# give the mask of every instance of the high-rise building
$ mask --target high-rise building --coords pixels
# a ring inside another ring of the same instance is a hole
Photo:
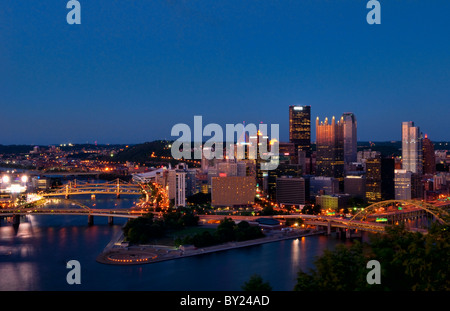
[[[279,163],[282,164],[291,164],[295,163],[293,160],[297,152],[296,147],[294,143],[290,143],[280,142],[279,145]]]
[[[366,177],[361,175],[357,176],[353,175],[348,176],[344,177],[344,189],[345,193],[346,193],[353,197],[361,198],[365,198],[366,196]]]
[[[381,196],[382,192],[381,185],[382,180],[381,179],[381,156],[377,156],[373,158],[366,160],[366,198],[368,203],[372,203],[376,202],[381,201],[382,197]]]
[[[357,161],[357,123],[356,118],[354,114],[349,112],[342,115],[343,125],[344,152],[344,162],[347,166],[350,163]]]
[[[211,198],[213,206],[227,206],[231,207],[242,206],[247,206],[254,203],[256,192],[255,178],[252,176],[234,176],[230,177],[212,177],[212,187]]]
[[[411,198],[411,193],[412,173],[409,171],[405,170],[401,169],[403,170],[395,170],[395,199],[398,200],[410,200]]]
[[[302,106],[294,105],[289,107],[289,139],[291,143],[294,143],[297,150],[301,150],[306,152],[307,156],[310,156],[311,152],[311,106]]]
[[[178,207],[179,206],[186,206],[186,172],[182,171],[178,171],[177,169],[172,169],[168,171],[168,195],[170,200],[174,200],[174,206]]]
[[[336,122],[334,116],[330,123],[326,117],[324,122],[319,122],[319,117],[316,118],[316,147],[317,151],[316,162],[316,175],[321,176],[333,177],[343,181],[344,171],[344,155],[343,148],[344,150],[343,131],[343,118]]]
[[[414,122],[410,121],[406,122],[402,122],[402,169],[417,174],[421,175],[423,166],[422,159],[422,142],[421,135],[419,127],[414,126]]]
[[[268,171],[268,190],[267,194],[268,194],[270,199],[275,199],[276,195],[277,187],[277,179],[283,176],[297,177],[301,177],[304,172],[301,165],[297,164],[281,164],[274,170]],[[309,197],[309,188],[307,194]]]
[[[370,159],[366,159],[366,198],[369,203],[374,203],[383,200],[389,200],[395,198],[394,184],[394,171],[395,171],[393,158],[382,158],[380,154],[376,154],[376,156]]]
[[[309,178],[310,188],[310,195],[313,196],[323,194],[335,194],[339,193],[339,181],[335,178],[331,177],[313,176]]]
[[[423,173],[425,174],[429,174],[431,175],[436,173],[436,162],[435,157],[434,146],[432,142],[428,137],[426,134],[422,142],[423,162]]]
[[[395,174],[395,162],[394,158],[381,158],[381,192],[382,190],[381,196],[382,200],[390,200],[395,199],[395,186],[394,182]]]
[[[305,205],[305,180],[300,177],[297,178],[284,176],[276,179],[276,199],[278,204],[294,206]]]

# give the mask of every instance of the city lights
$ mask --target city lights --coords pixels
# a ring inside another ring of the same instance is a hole
[[[10,181],[10,177],[8,175],[4,175],[2,178],[3,183],[9,183]]]

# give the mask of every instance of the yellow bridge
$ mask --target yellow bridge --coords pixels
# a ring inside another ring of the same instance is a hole
[[[21,205],[14,208],[0,209],[0,216],[5,217],[13,217],[13,224],[20,224],[20,216],[31,215],[88,215],[88,225],[93,225],[93,217],[96,216],[108,217],[108,223],[112,225],[114,217],[129,218],[136,218],[149,213],[147,209],[138,208],[106,209],[97,209],[91,208],[75,200],[57,198],[58,203],[68,203],[75,207],[66,208],[62,208],[52,206],[48,207],[47,205],[52,204],[54,199],[48,198],[44,198],[34,202]],[[153,213],[158,215],[160,213]]]
[[[139,184],[129,183],[117,178],[116,180],[104,183],[91,183],[79,181],[78,180],[70,181],[68,184],[61,186],[56,189],[46,192],[38,193],[44,197],[48,197],[65,196],[66,199],[73,195],[83,195],[107,194],[111,195],[112,194],[118,197],[121,195],[139,195],[143,194],[142,188]]]

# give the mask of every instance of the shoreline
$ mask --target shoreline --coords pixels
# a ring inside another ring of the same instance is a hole
[[[308,231],[302,230],[297,232],[281,232],[271,233],[262,238],[238,242],[232,242],[200,248],[196,248],[183,250],[172,246],[158,245],[135,245],[126,247],[117,245],[118,241],[123,239],[123,235],[114,238],[97,257],[96,261],[103,264],[118,265],[126,265],[147,264],[188,257],[240,248],[293,239],[309,236],[325,234],[323,230],[315,231]]]

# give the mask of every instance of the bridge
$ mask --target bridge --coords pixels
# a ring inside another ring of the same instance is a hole
[[[316,215],[297,214],[266,216],[248,216],[226,215],[200,215],[200,219],[207,221],[210,220],[221,220],[225,218],[231,218],[235,220],[255,221],[259,218],[272,218],[281,220],[285,220],[291,218],[303,220],[305,225],[308,225],[326,228],[328,234],[330,235],[333,227],[339,234],[346,234],[346,237],[350,237],[356,233],[362,231],[374,233],[383,233],[388,225],[395,225],[408,220],[432,218],[432,220],[436,221],[442,224],[448,224],[449,218],[449,214],[447,210],[450,206],[450,202],[440,202],[428,203],[420,201],[412,200],[407,201],[403,200],[388,200],[372,204],[350,218],[330,216]],[[428,229],[412,227],[408,227],[408,231],[426,233]]]
[[[70,181],[65,185],[58,187],[57,189],[46,192],[38,193],[44,197],[50,197],[63,196],[68,199],[71,195],[83,195],[110,194],[114,195],[118,198],[122,195],[142,195],[142,188],[139,184],[129,183],[117,178],[116,180],[104,183],[90,183],[76,180]]]
[[[206,221],[213,220],[221,220],[225,218],[230,218],[234,220],[256,221],[259,218],[272,218],[281,220],[285,220],[289,218],[303,218],[304,224],[319,227],[326,227],[327,234],[331,234],[332,227],[340,234],[346,233],[346,237],[351,237],[355,232],[362,231],[377,233],[383,233],[389,224],[395,225],[408,220],[415,219],[427,219],[429,218],[442,224],[449,224],[449,214],[447,210],[450,206],[450,202],[440,202],[428,203],[421,201],[411,200],[407,201],[403,200],[389,200],[372,204],[350,218],[330,216],[297,214],[265,216],[212,215],[199,215],[200,220]],[[27,203],[17,207],[8,209],[0,209],[0,216],[7,217],[13,217],[13,223],[20,223],[20,216],[33,214],[48,215],[88,215],[88,224],[92,225],[94,216],[108,217],[108,223],[113,224],[113,217],[136,218],[142,216],[150,212],[147,207],[123,209],[93,209],[81,203],[74,200],[58,198],[58,201],[66,202],[72,205],[76,205],[80,208],[47,208],[46,205],[53,202],[51,198],[44,198],[32,203]],[[426,233],[428,229],[412,227],[407,228],[409,231]],[[160,217],[162,213],[152,212]],[[379,222],[380,219],[384,220]]]
[[[349,218],[326,216],[304,215],[298,215],[295,217],[304,219],[304,223],[310,225],[322,226],[327,228],[327,233],[331,235],[331,227],[337,228],[338,232],[343,228],[348,238],[353,233],[357,231],[365,231],[375,233],[382,233],[388,225],[394,225],[411,220],[425,220],[430,219],[442,224],[449,224],[449,214],[447,211],[450,206],[450,202],[437,202],[429,203],[417,200],[387,200],[372,204]],[[428,229],[409,226],[408,231],[426,233]]]
[[[0,217],[13,217],[13,224],[20,224],[20,216],[31,215],[88,215],[88,225],[93,225],[94,216],[108,217],[108,224],[113,224],[113,218],[116,217],[126,218],[130,219],[140,217],[150,212],[145,209],[137,209],[133,208],[121,209],[94,209],[74,200],[57,198],[58,203],[69,203],[72,205],[78,206],[78,208],[61,208],[47,207],[48,204],[54,203],[54,199],[44,198],[34,202],[21,205],[14,208],[0,209]]]

